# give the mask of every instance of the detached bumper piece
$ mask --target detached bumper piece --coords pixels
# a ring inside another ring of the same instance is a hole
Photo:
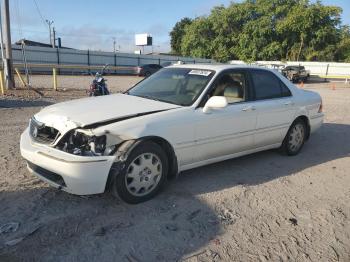
[[[54,183],[61,187],[66,187],[66,184],[63,178],[59,175],[34,164],[29,161],[27,161],[27,164],[30,169],[37,174]]]

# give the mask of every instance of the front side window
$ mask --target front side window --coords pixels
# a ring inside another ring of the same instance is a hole
[[[214,96],[225,96],[229,104],[245,101],[246,99],[247,82],[246,79],[245,74],[241,72],[227,72],[218,77],[210,94],[209,93],[209,97]]]
[[[289,90],[284,84],[281,80],[272,73],[268,71],[262,70],[252,70],[251,73],[252,78],[254,86],[255,95],[255,99],[258,100],[276,98],[290,96],[291,94]]]
[[[170,103],[185,106],[193,105],[193,103],[201,93],[214,75],[214,71],[210,70],[179,68],[164,68],[138,84],[127,92],[127,94],[146,98]]]

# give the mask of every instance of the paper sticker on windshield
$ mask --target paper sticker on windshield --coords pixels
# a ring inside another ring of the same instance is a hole
[[[211,73],[211,71],[205,70],[192,70],[188,73],[191,75],[196,75],[205,76],[209,76]]]

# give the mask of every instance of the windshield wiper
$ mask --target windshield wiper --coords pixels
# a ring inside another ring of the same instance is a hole
[[[152,100],[166,103],[177,105],[180,105],[171,101],[164,100],[150,96],[146,95],[140,95],[128,94],[131,95],[136,96]]]
[[[156,98],[148,95],[134,95],[136,96],[152,100],[163,102],[167,102],[167,101]]]

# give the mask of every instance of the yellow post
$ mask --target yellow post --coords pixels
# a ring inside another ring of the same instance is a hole
[[[0,82],[1,94],[4,95],[4,87],[3,76],[3,72],[4,71],[0,70]]]
[[[56,68],[53,68],[53,80],[54,90],[57,91],[57,75]]]
[[[23,87],[26,87],[27,85],[23,79],[18,69],[19,68],[15,68],[15,71],[17,75],[18,76],[21,83]]]

